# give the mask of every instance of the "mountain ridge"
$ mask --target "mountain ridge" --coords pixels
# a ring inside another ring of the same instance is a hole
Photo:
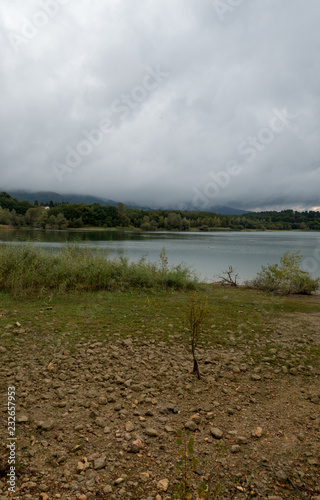
[[[98,197],[91,195],[67,194],[62,194],[50,191],[39,191],[33,192],[18,190],[20,191],[7,191],[9,195],[20,201],[24,201],[26,200],[32,203],[36,200],[40,203],[48,203],[51,201],[54,203],[61,203],[65,202],[70,203],[83,203],[88,204],[99,203],[102,205],[118,206],[118,201],[110,199]],[[249,211],[226,206],[213,206],[209,207],[205,210],[200,210],[192,205],[187,203],[181,203],[173,204],[168,207],[161,207],[155,208],[145,207],[132,202],[124,203],[127,209],[155,210],[168,210],[193,211],[210,212],[225,215],[241,215],[249,212]]]

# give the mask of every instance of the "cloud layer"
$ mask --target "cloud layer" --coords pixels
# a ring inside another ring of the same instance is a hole
[[[97,0],[91,5],[84,0],[47,0],[37,1],[3,0],[0,37],[1,147],[1,189],[22,189],[80,193],[156,206],[190,203],[200,206],[229,205],[250,209],[273,207],[319,208],[320,161],[319,120],[320,116],[319,75],[320,32],[318,26],[320,7],[319,1],[279,0],[173,0],[139,0],[133,3],[122,0]]]

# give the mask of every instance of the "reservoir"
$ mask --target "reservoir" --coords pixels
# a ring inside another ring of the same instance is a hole
[[[282,255],[288,251],[292,253],[301,250],[302,260],[301,268],[309,272],[313,278],[320,276],[320,232],[298,232],[292,231],[264,232],[242,232],[228,231],[206,232],[147,232],[120,230],[77,231],[29,230],[0,231],[0,244],[19,244],[26,242],[45,249],[58,251],[68,244],[97,248],[112,257],[123,255],[132,260],[136,261],[145,256],[147,260],[160,262],[159,254],[164,246],[169,266],[184,263],[194,271],[202,281],[211,282],[217,280],[217,276],[231,265],[239,275],[240,282],[254,278],[264,264],[279,262]]]

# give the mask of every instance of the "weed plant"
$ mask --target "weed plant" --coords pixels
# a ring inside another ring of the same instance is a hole
[[[89,291],[106,290],[110,291],[149,288],[159,289],[164,287],[178,290],[185,289],[195,289],[197,284],[197,278],[186,266],[182,265],[162,267],[143,258],[138,262],[131,262],[125,257],[110,259],[106,253],[101,251],[70,245],[60,252],[46,251],[28,244],[4,246],[0,246],[0,290],[12,292],[15,296],[35,294],[45,295],[49,293],[61,293],[69,291]]]

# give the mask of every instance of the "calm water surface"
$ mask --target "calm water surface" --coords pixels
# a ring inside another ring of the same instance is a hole
[[[203,281],[213,281],[218,273],[232,265],[239,274],[240,281],[252,279],[260,269],[263,264],[278,262],[285,251],[295,252],[301,250],[303,257],[302,267],[310,272],[313,277],[320,276],[320,232],[207,232],[203,233],[159,232],[155,233],[128,231],[59,231],[19,230],[17,231],[0,231],[0,244],[18,244],[23,241],[28,241],[38,247],[59,250],[69,243],[89,247],[95,247],[107,252],[112,257],[123,255],[136,262],[143,256],[152,261],[159,261],[159,257],[162,247],[165,247],[169,263],[174,265],[183,262],[193,269]]]

